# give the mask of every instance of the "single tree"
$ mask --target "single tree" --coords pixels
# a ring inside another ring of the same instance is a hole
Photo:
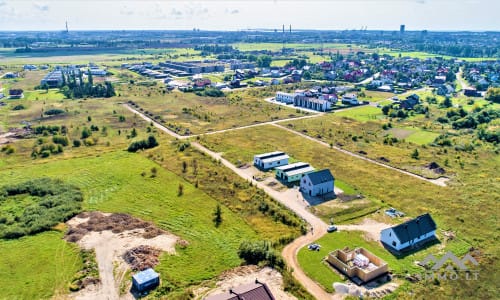
[[[213,220],[215,227],[219,227],[222,222],[222,213],[221,208],[219,204],[218,203],[215,209],[213,214],[214,216]]]

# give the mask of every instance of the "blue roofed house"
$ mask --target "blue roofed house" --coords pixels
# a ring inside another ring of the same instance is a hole
[[[431,240],[435,239],[436,224],[430,215],[427,213],[413,219],[393,227],[388,228],[381,231],[381,242],[390,250],[394,250],[398,252],[403,251],[420,246]]]
[[[319,196],[334,192],[334,178],[329,169],[324,169],[319,171],[309,173],[304,176],[301,180],[300,185],[300,189],[302,193],[310,196]]]

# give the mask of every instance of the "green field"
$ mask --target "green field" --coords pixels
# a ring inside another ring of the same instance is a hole
[[[380,108],[365,105],[360,107],[354,108],[339,112],[335,112],[335,116],[346,117],[350,118],[363,122],[365,122],[379,119],[383,117],[383,115]]]
[[[152,221],[160,227],[173,233],[188,241],[190,245],[185,249],[177,249],[178,254],[172,256],[164,255],[157,270],[161,272],[163,280],[179,286],[185,286],[205,280],[210,279],[222,271],[241,264],[236,252],[241,240],[258,238],[256,232],[240,217],[223,207],[223,224],[218,228],[214,227],[211,214],[218,202],[175,175],[160,168],[155,178],[141,176],[142,172],[149,170],[157,165],[140,155],[117,152],[95,157],[68,160],[4,171],[0,174],[9,174],[9,179],[6,183],[19,181],[43,175],[62,179],[81,188],[85,196],[84,210],[127,213],[145,220]],[[177,191],[179,183],[184,185],[184,195],[179,197]],[[63,270],[66,274],[74,272],[75,268]],[[203,261],[203,264],[193,264],[192,261]],[[15,268],[21,277],[23,270]],[[50,291],[50,286],[44,286]],[[4,269],[7,265],[0,268]]]
[[[439,245],[434,245],[423,250],[407,256],[401,259],[394,256],[379,244],[373,241],[367,241],[363,236],[364,234],[360,232],[354,232],[340,231],[334,233],[328,234],[315,242],[322,246],[320,251],[311,251],[304,247],[298,252],[298,259],[299,263],[306,273],[329,292],[333,292],[333,288],[332,284],[335,282],[343,282],[345,277],[323,260],[330,252],[338,249],[362,247],[368,250],[388,263],[389,268],[392,273],[401,276],[405,274],[413,274],[422,272],[423,269],[415,264],[415,261],[419,261],[429,254],[445,253],[439,249]],[[470,245],[460,241],[447,243],[446,248],[457,253],[465,253]]]
[[[68,284],[74,274],[82,268],[82,263],[77,246],[66,242],[62,239],[63,235],[61,232],[51,231],[32,236],[28,236],[13,240],[0,240],[0,285],[7,288],[3,288],[0,292],[0,299],[49,299],[55,294],[66,294],[68,290]]]

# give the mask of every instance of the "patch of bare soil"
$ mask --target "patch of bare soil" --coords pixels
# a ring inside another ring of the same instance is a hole
[[[432,162],[425,166],[425,167],[430,170],[437,174],[439,174],[441,175],[445,173],[445,171],[440,165],[435,162]]]
[[[140,220],[125,214],[107,214],[99,212],[81,213],[67,222],[69,229],[66,236],[67,241],[75,242],[84,249],[95,249],[96,260],[98,264],[100,284],[91,285],[76,293],[69,295],[75,299],[134,299],[132,294],[127,291],[124,295],[120,295],[119,290],[121,280],[130,280],[123,276],[129,268],[123,257],[127,257],[127,261],[134,261],[133,265],[139,269],[147,264],[153,266],[157,262],[159,254],[163,251],[173,254],[175,250],[175,245],[179,241],[178,237],[172,235],[156,227],[151,223]]]
[[[219,281],[216,283],[216,287],[212,289],[202,288],[196,291],[197,296],[202,298],[226,292],[232,288],[254,282],[256,279],[266,284],[270,289],[276,300],[295,300],[298,299],[283,290],[283,279],[281,274],[277,271],[268,267],[260,268],[254,265],[249,266],[242,266],[225,272],[219,276]]]
[[[365,232],[365,237],[370,240],[379,241],[380,239],[380,232],[384,229],[391,227],[391,225],[379,222],[369,218],[365,218],[361,223],[352,225],[337,225],[338,230],[357,231],[361,231]]]

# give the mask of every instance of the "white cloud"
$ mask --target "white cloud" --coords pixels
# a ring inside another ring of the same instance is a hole
[[[2,6],[6,6],[4,5],[8,4],[4,1],[0,1],[0,7]]]

